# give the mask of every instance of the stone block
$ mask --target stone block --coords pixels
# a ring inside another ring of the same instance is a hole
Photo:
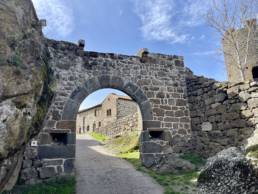
[[[163,152],[170,147],[168,144],[168,142],[161,140],[151,140],[153,141],[143,142],[142,141],[141,147],[140,149],[141,153],[161,153]]]
[[[146,101],[140,104],[139,105],[141,112],[142,116],[142,120],[152,120],[153,118],[152,114],[152,110],[151,105],[149,101]]]
[[[71,99],[80,104],[89,94],[84,87],[79,87],[75,89],[72,93],[70,97]]]
[[[121,89],[122,90],[124,86],[124,82],[122,78],[118,77],[111,77],[110,80],[110,86],[108,86],[116,89]]]
[[[151,154],[141,153],[140,157],[141,159],[142,164],[146,167],[149,168],[153,166],[158,165],[161,159],[162,155],[158,154]]]
[[[32,165],[32,160],[23,160],[22,166],[23,170],[25,168],[30,168]]]
[[[147,130],[149,128],[159,128],[161,126],[161,122],[159,121],[143,121],[143,130]]]
[[[220,103],[227,99],[227,93],[223,91],[219,91],[221,92],[218,92],[218,94],[216,94],[215,98],[215,102],[219,102]]]
[[[164,109],[158,108],[154,108],[153,111],[154,112],[156,116],[164,116],[165,112]]]
[[[182,99],[177,99],[176,102],[176,106],[186,106],[186,100]]]
[[[139,89],[138,86],[137,86],[130,82],[126,83],[124,87],[124,91],[131,96],[133,94]]]
[[[71,99],[70,98],[67,102],[63,111],[62,120],[76,120],[77,113],[79,108],[80,104],[79,104]]]
[[[258,99],[257,98],[253,98],[248,100],[248,105],[251,109],[254,108],[258,108]]]
[[[42,163],[44,167],[48,166],[52,166],[63,165],[63,160],[61,159],[43,159]]]
[[[49,146],[45,145],[47,146],[39,146],[38,149],[38,157],[41,159],[46,159],[63,158],[74,158],[75,156],[75,146],[73,145],[53,145]]]
[[[139,89],[139,91],[138,89],[134,95],[136,97],[134,98],[138,104],[140,104],[148,100],[144,93]]]
[[[32,168],[28,168],[21,170],[20,177],[20,178],[23,182],[24,181],[35,178],[38,178],[38,173],[36,169]]]
[[[39,136],[39,143],[40,145],[51,144],[52,143],[52,139],[49,133],[40,133]]]
[[[111,77],[107,75],[102,75],[99,79],[98,81],[101,87],[101,88],[112,87],[110,86],[111,78]],[[114,79],[113,81],[115,81]]]
[[[59,129],[69,129],[73,131],[75,131],[76,125],[76,121],[74,120],[61,120],[63,121],[58,121],[56,125],[56,128]]]
[[[74,170],[74,159],[67,159],[66,161],[65,159],[64,166],[64,172],[67,173],[72,173]]]
[[[44,179],[53,177],[57,174],[55,168],[56,167],[43,167],[41,168],[40,168],[39,172],[40,178]]]
[[[52,120],[48,120],[44,123],[44,127],[47,128],[54,128],[56,124],[56,121]]]
[[[76,142],[76,134],[74,133],[68,133],[67,136],[67,144],[75,144]]]
[[[149,141],[150,139],[150,135],[148,131],[143,131],[142,133],[141,131],[140,140],[142,142]]]
[[[85,84],[84,83],[84,87],[89,94],[101,88],[106,87],[105,85],[101,85],[98,78],[92,78],[88,80],[87,80]],[[104,84],[104,83],[105,82],[101,83]],[[102,77],[104,77],[103,75]]]

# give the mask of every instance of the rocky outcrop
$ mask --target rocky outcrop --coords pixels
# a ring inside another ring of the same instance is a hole
[[[45,59],[46,53],[44,47],[44,41],[41,30],[41,27],[36,15],[32,4],[30,0],[2,0],[0,3],[0,190],[10,189],[16,182],[21,164],[23,153],[23,148],[33,134],[36,134],[37,128],[41,123],[45,113],[48,100],[49,93],[45,89],[49,83],[48,75],[49,71]]]
[[[218,153],[216,156],[209,158],[198,179],[198,186],[200,194],[210,194],[227,193],[231,194],[256,193],[258,192],[258,176],[254,168],[251,164],[245,157],[244,152],[238,148],[232,147]]]

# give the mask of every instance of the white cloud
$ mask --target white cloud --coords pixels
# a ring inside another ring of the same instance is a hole
[[[183,43],[191,39],[193,36],[186,32],[190,28],[198,26],[204,24],[205,21],[204,16],[208,9],[209,5],[209,0],[187,0],[183,1],[173,0],[133,0],[135,7],[135,11],[142,23],[141,30],[145,39],[149,40],[166,41],[170,43]]]
[[[39,18],[46,19],[47,21],[47,27],[45,27],[44,31],[47,35],[50,34],[56,34],[62,37],[66,37],[68,35],[72,33],[74,26],[74,20],[73,13],[72,9],[68,6],[70,1],[66,0],[32,0],[36,10]]]

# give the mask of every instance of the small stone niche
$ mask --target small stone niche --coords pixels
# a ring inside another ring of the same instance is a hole
[[[152,139],[161,139],[163,135],[163,131],[157,131],[159,130],[155,131],[149,131],[149,134]]]
[[[53,143],[55,144],[62,145],[67,145],[68,141],[66,140],[68,140],[67,135],[67,133],[52,133],[49,135],[51,135]]]

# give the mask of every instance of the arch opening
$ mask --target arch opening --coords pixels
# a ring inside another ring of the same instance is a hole
[[[100,89],[92,93],[85,98],[82,102],[79,108],[76,119],[76,134],[83,134],[92,132],[97,133],[111,137],[111,138],[123,135],[124,133],[137,132],[138,135],[142,130],[142,116],[141,111],[138,104],[129,96],[123,92],[115,89],[109,88]]]
[[[84,85],[81,86],[74,90],[67,102],[64,108],[62,116],[62,120],[76,120],[77,111],[79,110],[80,105],[87,96],[96,91],[102,89],[106,88],[110,88],[118,90],[124,93],[132,98],[138,105],[140,109],[142,115],[143,125],[143,130],[147,130],[145,129],[152,123],[148,122],[153,120],[152,110],[151,105],[148,99],[142,90],[142,89],[132,82],[128,81],[124,81],[121,77],[108,76],[100,76],[102,77],[92,78],[86,81]],[[161,127],[157,123],[155,127]]]

